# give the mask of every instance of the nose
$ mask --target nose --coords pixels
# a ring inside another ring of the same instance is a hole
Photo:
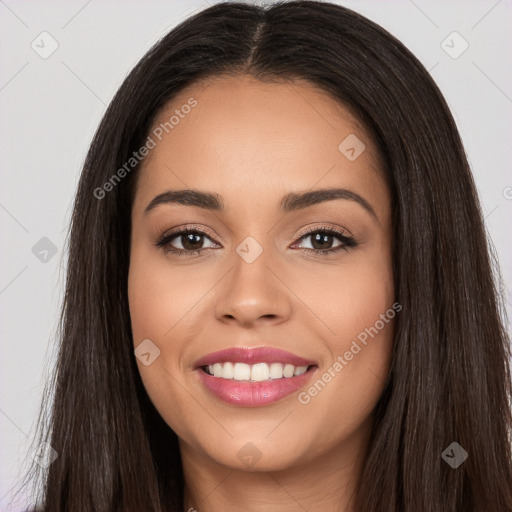
[[[272,261],[268,252],[263,251],[261,255],[250,263],[235,254],[233,261],[233,267],[220,284],[215,307],[215,315],[218,320],[227,323],[238,324],[245,328],[254,327],[260,324],[269,324],[276,325],[288,319],[292,311],[291,292],[279,277],[276,262]]]

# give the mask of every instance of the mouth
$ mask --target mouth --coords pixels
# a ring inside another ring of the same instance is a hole
[[[318,364],[286,351],[269,347],[245,348],[228,349],[209,354],[195,363],[195,372],[201,382],[208,391],[224,402],[233,405],[245,407],[254,407],[268,405],[285,398],[306,385],[318,368]]]

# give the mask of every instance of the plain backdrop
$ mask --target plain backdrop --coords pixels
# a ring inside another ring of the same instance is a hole
[[[0,134],[1,181],[0,196],[0,220],[2,241],[0,283],[1,332],[0,405],[0,510],[22,510],[10,504],[13,486],[20,480],[24,460],[30,460],[29,450],[47,371],[52,365],[56,328],[65,275],[65,238],[77,181],[91,138],[107,106],[128,72],[154,43],[180,21],[216,2],[204,0],[104,1],[97,0],[37,1],[0,0]],[[507,307],[510,313],[512,276],[510,243],[512,202],[511,152],[512,134],[512,2],[508,0],[393,0],[350,0],[337,2],[371,18],[401,40],[421,61],[444,93],[460,131],[479,191],[488,231],[496,249],[506,286]]]

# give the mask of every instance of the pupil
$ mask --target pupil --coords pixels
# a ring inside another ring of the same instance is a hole
[[[186,239],[184,241],[182,237],[182,244],[185,249],[188,249],[193,250],[201,248],[202,242],[202,235],[192,233],[188,233],[188,234],[182,236]]]
[[[312,244],[315,249],[323,249],[330,248],[325,246],[331,245],[330,244],[332,236],[332,235],[328,234],[324,234],[318,233],[313,237],[313,242]],[[315,246],[319,243],[319,247]]]

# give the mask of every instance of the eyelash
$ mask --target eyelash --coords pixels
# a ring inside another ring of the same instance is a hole
[[[340,231],[332,228],[322,226],[322,227],[313,228],[302,234],[298,241],[300,241],[312,234],[320,233],[334,236],[342,242],[338,247],[323,250],[317,249],[302,248],[302,250],[309,253],[313,253],[317,255],[326,255],[330,253],[335,253],[341,250],[347,250],[358,245],[354,238],[346,235]],[[186,256],[190,257],[194,255],[199,255],[204,251],[212,247],[195,250],[187,250],[177,249],[171,246],[170,242],[180,236],[188,234],[196,234],[203,235],[211,239],[211,235],[202,229],[194,227],[189,227],[169,233],[164,236],[154,245],[163,249],[165,253],[171,253],[180,256]]]

